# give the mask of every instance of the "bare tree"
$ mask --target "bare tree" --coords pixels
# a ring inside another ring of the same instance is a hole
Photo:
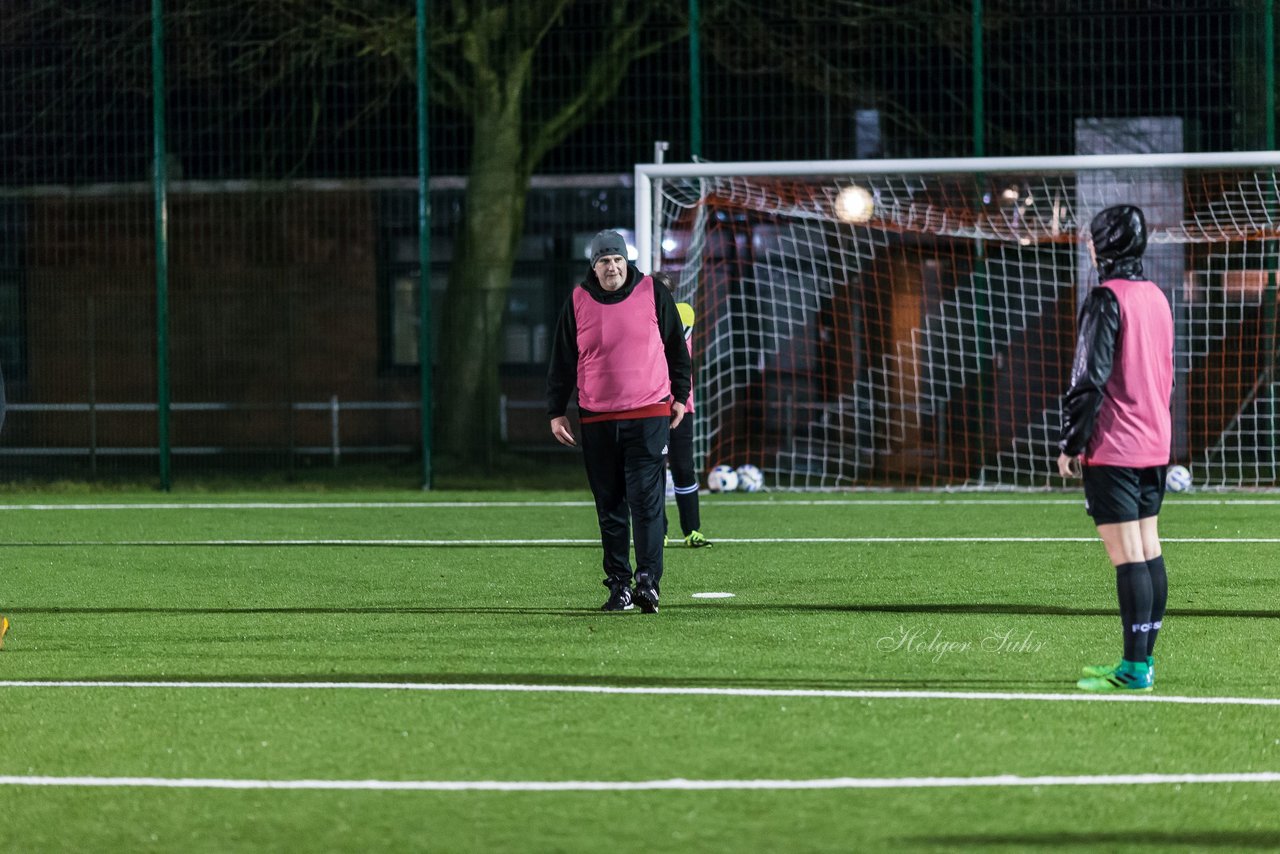
[[[429,88],[433,101],[465,117],[472,131],[464,220],[442,311],[437,416],[439,449],[466,459],[486,454],[497,433],[485,403],[497,399],[500,331],[515,251],[524,227],[525,198],[532,174],[546,154],[591,119],[617,91],[633,62],[684,36],[673,13],[684,0],[433,0],[429,5]],[[260,175],[284,176],[301,164],[320,132],[333,126],[322,95],[326,85],[354,72],[379,83],[362,90],[362,115],[387,109],[416,83],[415,4],[406,0],[190,0],[165,16],[171,93],[191,87],[224,118],[246,116],[260,142],[256,153],[229,153]],[[101,121],[148,127],[151,22],[144,3],[123,7],[115,0],[33,0],[0,24],[0,49],[21,53],[24,45],[42,45],[14,61],[21,85],[7,87],[21,126],[10,129],[9,140],[77,137],[77,129]],[[571,84],[538,91],[537,69],[565,60],[580,66]],[[142,177],[149,152],[145,135],[130,143],[133,175]],[[31,87],[57,95],[31,111],[17,105]],[[73,157],[64,161],[65,180],[76,180]],[[136,121],[113,116],[107,104],[133,115]],[[276,144],[282,134],[292,134],[289,145]]]
[[[531,175],[548,152],[589,120],[612,98],[634,61],[663,47],[648,26],[663,6],[650,0],[618,0],[583,4],[598,11],[590,55],[577,79],[577,85],[535,117],[529,105],[539,53],[564,50],[565,45],[553,37],[575,0],[524,0],[518,3],[470,3],[459,1],[437,5],[431,22],[433,88],[445,102],[468,115],[473,131],[465,217],[458,256],[443,310],[442,368],[438,420],[442,449],[465,457],[476,451],[477,425],[483,424],[483,401],[497,397],[499,331],[516,247],[523,231],[526,193]]]
[[[497,425],[488,414],[499,393],[500,332],[516,249],[524,229],[525,199],[532,175],[545,154],[590,120],[615,93],[634,61],[663,47],[647,27],[665,8],[652,0],[520,0],[453,0],[432,3],[429,18],[429,87],[433,100],[466,116],[472,131],[465,210],[441,316],[440,368],[435,406],[439,450],[463,460],[480,458],[496,438]],[[413,4],[391,0],[279,0],[255,4],[259,25],[278,35],[269,43],[258,44],[237,58],[248,69],[271,61],[276,56],[292,57],[293,67],[280,67],[281,80],[297,78],[299,70],[320,71],[345,54],[365,58],[412,82],[416,73]],[[564,27],[571,12],[582,18],[584,11],[593,13],[591,51],[574,86],[549,103],[547,92],[537,92],[538,111],[532,109],[539,61],[584,47]],[[664,31],[668,39],[680,36],[668,17]]]
[[[438,449],[465,459],[486,454],[498,427],[485,413],[497,396],[501,324],[531,176],[548,153],[591,120],[615,95],[634,62],[685,36],[686,0],[432,0],[429,4],[429,88],[434,102],[464,118],[471,131],[467,196],[440,324],[443,331],[436,401]],[[217,152],[247,176],[285,177],[301,167],[324,135],[360,126],[370,115],[412,111],[417,72],[414,3],[409,0],[184,0],[165,15],[172,98],[205,105],[210,139],[243,117],[255,150]],[[893,101],[895,68],[883,69],[886,44],[910,63],[912,51],[939,50],[962,63],[968,51],[969,4],[952,0],[773,0],[701,0],[708,58],[744,78],[761,73],[780,75],[799,86],[833,95],[843,108],[875,107],[905,138],[924,139],[930,132],[915,110]],[[0,139],[64,140],[70,152],[92,122],[133,128],[126,155],[133,178],[147,175],[151,24],[146,4],[103,0],[29,0],[0,17],[0,44],[10,82],[0,96],[0,111],[10,123]],[[359,107],[335,120],[326,92],[362,80],[354,98]],[[572,69],[552,86],[538,86],[538,71],[552,67]],[[31,98],[32,92],[60,93],[63,100]],[[65,160],[68,170],[83,168],[83,156]]]

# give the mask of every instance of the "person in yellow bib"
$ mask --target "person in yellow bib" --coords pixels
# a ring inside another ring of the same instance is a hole
[[[669,434],[668,462],[671,473],[684,544],[693,548],[707,547],[713,544],[700,532],[699,483],[695,467],[693,445],[693,394],[692,387],[685,408],[685,417]],[[688,350],[692,360],[692,336],[695,314],[693,306],[679,301],[676,305]],[[664,286],[675,297],[675,284],[665,272],[657,271],[651,275],[655,282]]]

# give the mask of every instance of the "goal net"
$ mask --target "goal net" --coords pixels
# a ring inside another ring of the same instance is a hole
[[[1079,305],[1097,279],[1083,237],[1093,213],[1110,204],[1133,203],[1143,207],[1151,233],[1144,268],[1171,300],[1176,330],[1173,459],[1191,469],[1196,487],[1275,487],[1280,473],[1277,445],[1277,271],[1280,248],[1280,158],[1273,153],[1211,155],[1098,155],[1078,157],[788,163],[637,165],[637,245],[642,269],[662,267],[678,281],[677,299],[694,306],[695,445],[701,466],[754,464],[764,471],[767,488],[811,490],[864,487],[1045,488],[1067,485],[1056,473],[1061,398],[1069,379]]]

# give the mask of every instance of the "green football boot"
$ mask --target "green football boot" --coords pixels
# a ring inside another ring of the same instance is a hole
[[[712,544],[700,531],[694,530],[684,538],[684,543],[691,548],[700,548],[713,546]]]
[[[1118,660],[1110,665],[1087,665],[1082,668],[1082,675],[1090,677],[1105,677],[1113,674],[1119,670],[1122,664],[1122,660]],[[1155,676],[1153,658],[1149,656],[1146,660],[1151,679],[1154,681]]]
[[[1149,667],[1144,663],[1136,664],[1122,661],[1117,669],[1106,675],[1088,677],[1078,680],[1077,685],[1081,690],[1092,692],[1150,692],[1154,684]]]

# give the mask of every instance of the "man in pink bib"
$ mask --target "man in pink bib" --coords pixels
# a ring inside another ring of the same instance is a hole
[[[578,446],[566,412],[571,395],[577,392],[582,450],[588,481],[594,497],[604,553],[603,566],[610,594],[602,610],[625,611],[638,604],[644,613],[657,613],[662,572],[665,511],[665,461],[670,429],[680,424],[691,389],[691,363],[676,305],[670,293],[628,262],[626,242],[616,231],[602,231],[590,243],[591,268],[566,301],[552,338],[547,380],[547,402],[552,434],[563,446]],[[630,552],[632,533],[635,551],[634,592]]]

